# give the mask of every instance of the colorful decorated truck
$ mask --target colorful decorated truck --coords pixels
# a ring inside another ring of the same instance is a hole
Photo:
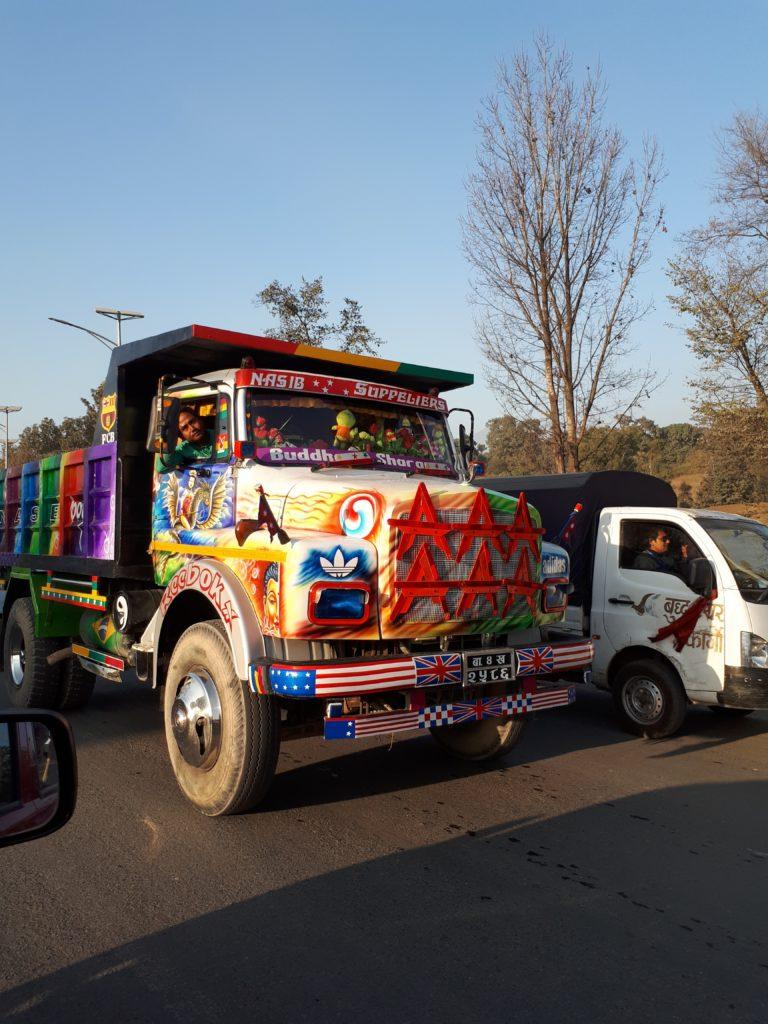
[[[317,733],[340,741],[424,729],[450,754],[478,761],[511,749],[529,712],[572,702],[570,680],[592,660],[589,639],[548,642],[542,630],[563,618],[568,600],[568,555],[543,541],[540,517],[521,494],[512,497],[470,485],[471,437],[462,426],[458,446],[450,436],[444,392],[473,382],[469,375],[193,325],[121,347],[112,353],[94,447],[29,463],[0,475],[0,603],[5,696],[14,706],[78,707],[87,702],[96,676],[118,682],[129,672],[164,691],[165,729],[171,764],[184,795],[209,816],[241,811],[258,803],[272,780],[281,738]]]

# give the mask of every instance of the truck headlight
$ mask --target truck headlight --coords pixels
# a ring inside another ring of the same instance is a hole
[[[567,587],[550,584],[547,585],[543,595],[542,604],[542,610],[546,613],[550,613],[562,611],[567,607],[568,599]]]
[[[749,632],[741,631],[741,663],[743,667],[761,668],[768,668],[768,641],[757,635]]]
[[[370,589],[367,584],[354,582],[343,583],[317,582],[310,588],[308,616],[311,622],[318,625],[343,626],[361,625],[367,622],[370,614]]]

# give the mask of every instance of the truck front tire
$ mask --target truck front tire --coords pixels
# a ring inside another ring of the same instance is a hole
[[[670,666],[654,659],[639,659],[621,667],[616,674],[613,684],[614,703],[622,722],[628,730],[649,739],[659,739],[671,736],[679,730],[687,713],[687,704],[685,692],[678,676]]]
[[[273,778],[280,746],[280,716],[274,697],[254,695],[236,674],[228,641],[221,622],[214,620],[194,624],[182,634],[173,651],[166,678],[164,701],[165,734],[170,758],[179,786],[186,797],[205,815],[216,816],[239,813],[251,809],[264,797]]]
[[[50,666],[47,662],[48,656],[54,652],[58,645],[56,639],[36,638],[34,606],[29,598],[19,598],[13,603],[8,614],[3,647],[4,683],[5,697],[11,706],[17,708],[55,708],[58,702],[61,674],[59,665]]]
[[[501,719],[489,719],[430,729],[431,734],[439,746],[450,755],[462,760],[480,762],[494,759],[505,754],[517,744],[521,737],[526,724],[522,715]]]

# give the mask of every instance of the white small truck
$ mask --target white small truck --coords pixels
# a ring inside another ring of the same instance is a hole
[[[741,716],[768,707],[768,527],[756,521],[718,511],[677,508],[673,488],[662,480],[640,473],[602,472],[533,477],[483,478],[484,486],[507,493],[523,491],[548,525],[547,539],[553,541],[577,504],[581,504],[565,546],[570,547],[572,591],[565,620],[549,631],[553,640],[567,634],[591,637],[594,647],[592,682],[613,693],[619,715],[630,729],[649,738],[669,737],[680,728],[689,704],[703,704],[718,712]]]

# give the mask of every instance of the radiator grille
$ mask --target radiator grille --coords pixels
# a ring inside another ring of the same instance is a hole
[[[395,561],[395,581],[402,581],[407,578],[421,545],[426,541],[441,580],[463,581],[468,578],[483,542],[483,538],[475,538],[459,563],[449,558],[429,539],[416,536],[409,550]],[[451,619],[470,621],[486,619],[495,615],[489,596],[478,595],[471,606],[458,615],[458,606],[462,596],[462,590],[451,588],[445,596]],[[444,613],[431,598],[419,597],[414,600],[410,608],[400,616],[400,621],[426,624],[443,621]],[[514,577],[522,551],[526,550],[530,561],[530,551],[519,544],[513,551],[510,558],[505,559],[491,541],[487,540],[494,579]],[[463,525],[468,521],[470,509],[437,509],[439,522]],[[524,597],[520,595],[507,612],[507,616],[520,616],[530,609]],[[455,556],[463,535],[459,531],[447,535],[448,545]],[[512,524],[515,515],[494,510],[494,521],[499,524]],[[501,589],[496,593],[497,615],[502,611],[506,597],[506,591]],[[392,527],[392,536],[395,552],[401,535],[397,527]],[[398,517],[402,519],[409,517],[406,511]],[[502,544],[506,551],[508,542],[504,537]],[[534,576],[534,565],[530,567]]]

